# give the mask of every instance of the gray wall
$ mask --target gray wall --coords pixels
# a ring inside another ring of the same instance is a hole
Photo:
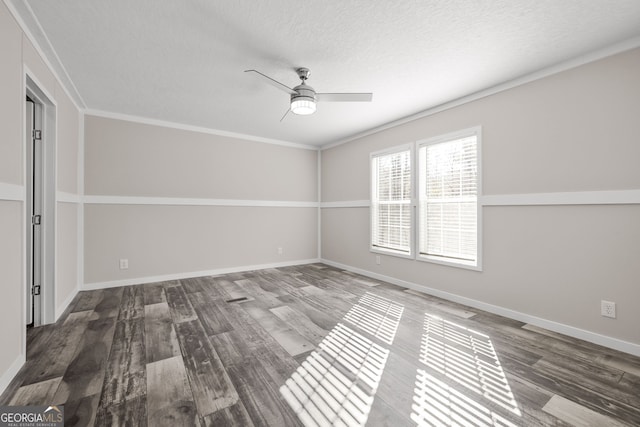
[[[0,197],[0,282],[2,283],[3,297],[0,301],[0,322],[1,326],[0,339],[3,344],[3,349],[0,353],[0,374],[5,384],[10,380],[10,369],[17,364],[24,355],[23,331],[24,327],[21,308],[24,300],[23,291],[23,241],[21,231],[23,227],[23,208],[24,200],[11,200],[8,194]],[[23,190],[22,121],[22,33],[4,5],[0,2],[0,49],[3,64],[0,71],[0,185],[18,186]]]
[[[214,270],[297,262],[317,258],[317,151],[244,140],[124,120],[87,115],[85,120],[85,283],[90,287],[147,281],[169,275],[191,275]],[[129,259],[129,270],[119,270],[119,259]]]
[[[57,196],[55,217],[56,253],[54,268],[54,283],[45,286],[54,286],[54,312],[60,315],[78,290],[78,223],[79,219],[78,174],[78,153],[81,142],[80,133],[81,116],[79,111],[15,20],[4,3],[0,2],[0,121],[0,282],[2,286],[2,298],[0,302],[0,340],[2,347],[0,354],[0,391],[4,388],[24,360],[25,354],[25,303],[26,286],[24,237],[26,224],[24,208],[25,196],[25,173],[23,116],[25,107],[24,73],[28,71],[31,76],[56,104],[57,120],[57,138],[55,143],[57,166],[55,180],[56,194],[63,193],[64,202]]]
[[[369,199],[369,154],[374,151],[475,126],[482,125],[482,175],[484,194],[491,202],[483,208],[483,240],[484,270],[479,272],[382,255],[381,265],[375,265],[375,254],[369,252],[369,209],[365,207],[322,208],[322,257],[327,260],[455,295],[568,327],[573,332],[587,331],[593,337],[599,334],[629,343],[634,352],[640,350],[640,287],[637,282],[640,277],[640,202],[637,191],[631,195],[631,203],[618,205],[600,204],[612,195],[609,190],[640,190],[640,144],[637,139],[640,134],[640,50],[636,49],[520,86],[322,151],[322,202],[343,202]],[[614,320],[600,317],[601,299],[617,302],[618,318]],[[558,205],[534,205],[541,198],[535,194],[567,192],[550,196],[558,201]],[[571,204],[585,195],[596,201],[588,204]]]
[[[640,205],[637,200],[626,204],[604,204],[613,190],[640,190],[639,158],[640,50],[636,49],[322,151],[322,200],[329,203],[369,200],[369,152],[478,125],[483,126],[483,194],[495,198],[483,208],[483,272],[478,272],[385,256],[379,266],[369,249],[369,217],[367,207],[322,208],[322,256],[329,261],[524,314],[618,340],[640,346],[640,317],[639,302]],[[61,314],[81,284],[98,287],[250,266],[289,264],[317,258],[317,152],[92,115],[84,118],[4,4],[0,3],[0,281],[4,292],[0,307],[0,391],[24,361],[25,256],[23,86],[26,69],[57,104],[55,311]],[[599,316],[600,299],[618,302],[618,317],[615,321]],[[559,204],[536,205],[537,193],[567,192],[554,198]],[[605,191],[591,196],[592,203],[575,205],[576,194]],[[118,259],[128,258],[129,269],[119,270]],[[84,265],[77,263],[84,248]],[[82,207],[83,194],[89,195]]]

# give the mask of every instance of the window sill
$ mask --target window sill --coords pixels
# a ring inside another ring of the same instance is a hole
[[[416,260],[424,262],[432,263],[437,264],[464,269],[482,272],[482,267],[480,262],[465,261],[451,261],[450,259],[441,257],[420,255],[416,257]]]
[[[398,251],[390,249],[385,249],[374,247],[370,247],[370,252],[380,254],[392,256],[407,259],[414,259],[414,258],[413,254],[400,251]]]

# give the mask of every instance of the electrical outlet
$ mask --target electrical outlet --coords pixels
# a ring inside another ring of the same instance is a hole
[[[277,250],[278,255],[282,255],[283,253],[283,249],[282,247],[278,247]]]
[[[129,265],[128,263],[128,259],[120,259],[119,261],[119,265],[121,270],[128,269]]]
[[[376,260],[375,258],[376,265],[380,265],[381,263],[381,257],[378,255],[376,255]]]
[[[616,303],[614,302],[602,300],[601,303],[601,315],[605,317],[614,318],[616,318]]]

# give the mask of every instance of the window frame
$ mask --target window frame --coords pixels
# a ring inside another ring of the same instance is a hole
[[[482,178],[483,174],[482,163],[482,126],[477,126],[391,147],[370,153],[369,160],[369,188],[370,192],[369,223],[369,252],[386,255],[446,266],[476,271],[483,272],[483,231]],[[450,141],[467,137],[476,136],[477,183],[476,220],[476,262],[474,263],[462,260],[456,261],[451,258],[420,254],[419,240],[421,231],[419,217],[419,176],[420,176],[418,155],[421,147]],[[374,227],[374,193],[377,187],[374,187],[374,174],[373,161],[375,157],[397,153],[409,150],[411,171],[410,234],[409,253],[396,250],[378,247],[373,245]]]
[[[369,235],[369,248],[370,252],[404,258],[411,259],[415,259],[415,250],[416,246],[415,237],[416,222],[415,205],[415,155],[415,143],[407,143],[370,153],[369,164],[370,190]],[[373,238],[374,234],[374,196],[377,186],[374,186],[377,182],[374,175],[376,171],[374,170],[373,163],[375,158],[398,153],[409,151],[410,165],[411,170],[410,181],[411,188],[409,205],[410,209],[409,252],[374,246]]]
[[[461,260],[457,261],[451,258],[434,255],[426,255],[420,253],[419,238],[421,231],[420,211],[419,200],[416,204],[415,245],[416,260],[420,261],[478,271],[482,271],[482,235],[483,237],[482,226],[483,223],[482,216],[482,130],[481,126],[473,127],[417,141],[415,145],[415,152],[418,157],[421,148],[429,146],[453,141],[472,136],[476,136],[476,156],[477,178],[476,186],[477,190],[476,201],[476,262]],[[417,198],[420,193],[420,186],[425,184],[419,182],[420,171],[416,169],[413,176],[415,184],[413,189]],[[413,160],[419,168],[418,158]]]

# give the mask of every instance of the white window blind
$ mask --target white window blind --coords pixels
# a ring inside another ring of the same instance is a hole
[[[411,254],[411,205],[412,195],[411,183],[412,179],[411,170],[411,149],[397,152],[377,155],[372,156],[372,197],[371,204],[372,248],[407,254]]]
[[[478,235],[478,149],[476,134],[449,141],[419,145],[418,154],[419,180],[418,184],[419,198],[418,220],[419,224],[419,256],[440,258],[446,261],[477,265]]]

